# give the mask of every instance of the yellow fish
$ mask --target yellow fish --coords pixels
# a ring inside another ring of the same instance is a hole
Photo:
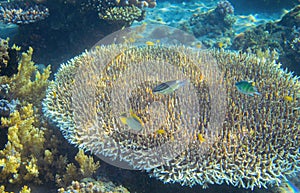
[[[203,135],[199,133],[198,135],[198,139],[200,143],[202,143],[206,141],[203,136]]]
[[[128,126],[130,128],[136,131],[139,131],[143,129],[144,125],[141,119],[130,109],[130,115],[128,118],[125,113],[120,116],[120,119],[123,124]]]
[[[150,46],[154,46],[155,44],[155,43],[151,41],[147,41],[146,44],[146,45]]]
[[[57,97],[57,95],[55,91],[53,93],[53,98],[56,99]]]
[[[160,129],[155,132],[158,134],[165,134],[167,132],[165,130],[161,129]]]
[[[218,42],[217,44],[217,48],[223,48],[224,47],[224,43],[222,42]]]
[[[283,99],[288,102],[292,102],[293,100],[294,99],[290,96],[284,96]]]
[[[202,46],[203,45],[199,42],[197,43],[196,44],[196,48],[200,49]]]

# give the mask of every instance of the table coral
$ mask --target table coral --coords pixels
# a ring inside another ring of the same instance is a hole
[[[280,68],[281,65],[276,63],[272,54],[259,57],[255,55],[220,51],[203,51],[181,46],[162,45],[144,46],[130,46],[122,44],[118,45],[102,46],[86,52],[63,65],[56,75],[56,82],[49,88],[42,107],[46,116],[57,124],[68,141],[102,158],[108,159],[112,162],[125,162],[133,168],[146,170],[154,177],[166,183],[179,183],[186,186],[216,184],[226,183],[245,188],[265,187],[280,184],[287,176],[300,170],[299,137],[300,132],[299,105],[300,100],[297,96],[300,86],[298,78]],[[184,92],[185,87],[181,88],[173,95],[167,97],[153,95],[151,88],[158,84],[158,80],[178,79],[176,75],[179,71],[173,71],[171,67],[163,71],[168,64],[179,68],[197,91],[197,95],[192,97],[191,90]],[[131,108],[144,123],[149,125],[140,133],[133,133],[118,121],[118,111],[126,112]],[[238,92],[235,86],[236,82],[243,80],[254,80],[262,96],[249,97]],[[169,154],[173,147],[164,149],[165,156],[150,150],[161,147],[168,142],[175,145],[181,144],[184,149],[177,155]],[[177,103],[190,104],[188,113],[176,113],[176,107]],[[166,103],[165,115],[158,106],[151,110],[149,105],[158,101]],[[209,69],[216,67],[222,72],[214,71],[204,75],[200,68]],[[215,133],[216,125],[209,129],[214,123],[213,117],[219,118],[217,122],[221,124],[221,128]],[[162,77],[151,78],[147,73],[156,72],[159,68]],[[185,126],[179,127],[182,123],[191,122],[196,119],[197,124],[193,127]],[[215,110],[211,105],[226,106],[226,111]],[[200,102],[201,108],[193,114],[193,107],[199,105],[196,101]],[[157,129],[164,129],[166,134],[162,135],[157,134]],[[287,95],[294,99],[288,103],[283,99]],[[189,96],[179,97],[181,92],[189,94]],[[155,115],[155,120],[150,119],[152,110]],[[163,121],[162,125],[157,126],[156,121]],[[216,92],[211,85],[218,86]],[[206,141],[199,139],[199,133]],[[178,132],[183,138],[177,138]],[[224,122],[220,117],[224,115]],[[191,98],[196,100],[185,101]],[[213,116],[213,111],[218,114]],[[172,160],[169,155],[174,155]]]

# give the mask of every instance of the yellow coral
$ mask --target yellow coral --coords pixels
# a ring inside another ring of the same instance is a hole
[[[29,161],[28,162],[26,166],[25,167],[27,171],[27,173],[24,177],[24,179],[29,181],[30,180],[34,178],[34,177],[38,177],[39,173],[37,163],[37,159],[35,157],[31,157],[33,158]]]
[[[100,166],[99,161],[95,162],[92,156],[89,156],[85,155],[83,150],[79,150],[79,151],[75,157],[75,159],[78,163],[79,164],[79,168],[76,167],[74,163],[69,163],[66,167],[66,172],[62,175],[56,175],[56,182],[58,186],[65,186],[70,183],[74,180],[79,180],[83,178],[90,177],[94,174],[99,167]]]
[[[30,193],[31,191],[31,190],[28,186],[24,185],[26,186],[23,186],[20,192],[21,193]]]
[[[22,179],[27,180],[31,180],[38,177],[39,171],[38,173],[37,159],[36,157],[40,154],[43,148],[44,140],[44,132],[40,129],[33,126],[35,119],[33,112],[32,106],[33,105],[29,104],[21,108],[19,111],[12,112],[9,118],[1,118],[2,127],[8,127],[8,141],[4,149],[0,151],[0,164],[3,168],[0,177],[0,181],[8,181],[12,183],[16,183]],[[29,154],[32,157],[28,157]]]
[[[88,177],[92,176],[92,175],[99,167],[100,165],[98,160],[95,164],[93,157],[85,155],[83,150],[79,150],[79,151],[75,157],[75,160],[79,163],[80,167],[80,173],[81,173],[83,177]]]
[[[45,154],[44,160],[49,164],[51,164],[53,161],[53,155],[51,151],[47,149],[47,150],[44,151],[44,156]]]
[[[50,74],[50,65],[46,68],[42,74],[37,70],[37,68],[31,60],[32,59],[33,49],[30,47],[28,51],[22,54],[22,58],[19,62],[18,69],[18,73],[10,77],[4,76],[0,77],[0,84],[8,84],[10,87],[11,96],[27,101],[27,102],[35,104],[35,106],[39,106],[39,103],[45,95],[45,91],[49,83],[48,79]]]

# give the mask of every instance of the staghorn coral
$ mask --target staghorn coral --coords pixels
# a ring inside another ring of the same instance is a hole
[[[286,176],[294,173],[300,169],[299,163],[299,99],[296,95],[300,88],[298,78],[280,68],[280,64],[275,64],[273,53],[265,53],[266,58],[249,54],[235,53],[220,51],[210,52],[193,50],[185,47],[169,46],[140,46],[113,45],[98,47],[75,58],[63,65],[56,75],[56,82],[49,87],[46,98],[43,103],[44,114],[57,124],[69,142],[89,151],[103,159],[109,160],[113,164],[116,159],[120,167],[147,170],[151,175],[166,183],[175,182],[189,186],[200,184],[205,187],[209,184],[220,184],[225,183],[245,188],[264,187],[271,185],[278,185]],[[182,91],[195,100],[188,101],[189,97],[182,94],[179,89],[173,97],[156,96],[150,91],[158,82],[173,79],[183,79],[188,78],[191,84],[187,87],[196,89],[196,96],[189,90]],[[145,129],[140,133],[131,132],[118,121],[121,112],[128,112],[128,109],[133,109],[146,125]],[[234,86],[236,82],[242,80],[255,80],[262,97],[249,97],[238,92]],[[183,108],[177,108],[176,104],[188,104],[186,116]],[[180,124],[186,125],[196,119],[196,124],[180,128]],[[294,99],[289,103],[283,99],[288,95]],[[166,105],[166,109],[162,109],[156,102],[161,102]],[[164,135],[156,133],[157,129],[165,129]],[[173,71],[173,67],[178,67],[180,72]],[[151,72],[159,74],[152,78]],[[216,67],[213,71],[204,71]],[[225,104],[227,111],[221,108]],[[169,152],[177,150],[178,154]],[[216,123],[222,124],[220,129]],[[201,107],[197,110],[197,104]],[[217,69],[221,71],[219,75]],[[171,146],[166,145],[170,142]]]

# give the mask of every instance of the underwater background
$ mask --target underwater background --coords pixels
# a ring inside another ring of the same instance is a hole
[[[0,192],[114,192],[159,193],[177,192],[184,193],[204,192],[219,193],[223,192],[292,193],[299,192],[300,186],[300,125],[299,103],[300,99],[300,0],[237,0],[169,1],[157,0],[10,0],[0,2],[0,114],[1,118],[0,135]],[[172,148],[177,148],[169,159],[161,161],[155,152],[142,152],[147,148],[161,145],[171,140]],[[149,122],[155,129],[139,135],[136,130],[146,127]],[[151,121],[151,116],[158,117],[158,121],[167,120],[161,128],[155,121]],[[95,120],[102,124],[100,129],[93,126]],[[167,109],[157,106],[158,102],[167,105]],[[135,132],[125,132],[130,127]],[[106,134],[114,141],[107,141]],[[180,124],[189,125],[181,129]],[[178,80],[189,79],[188,83]],[[163,90],[167,84],[170,90]],[[196,116],[198,122],[192,122]],[[125,93],[130,90],[130,96]],[[128,99],[128,104],[122,102]]]

